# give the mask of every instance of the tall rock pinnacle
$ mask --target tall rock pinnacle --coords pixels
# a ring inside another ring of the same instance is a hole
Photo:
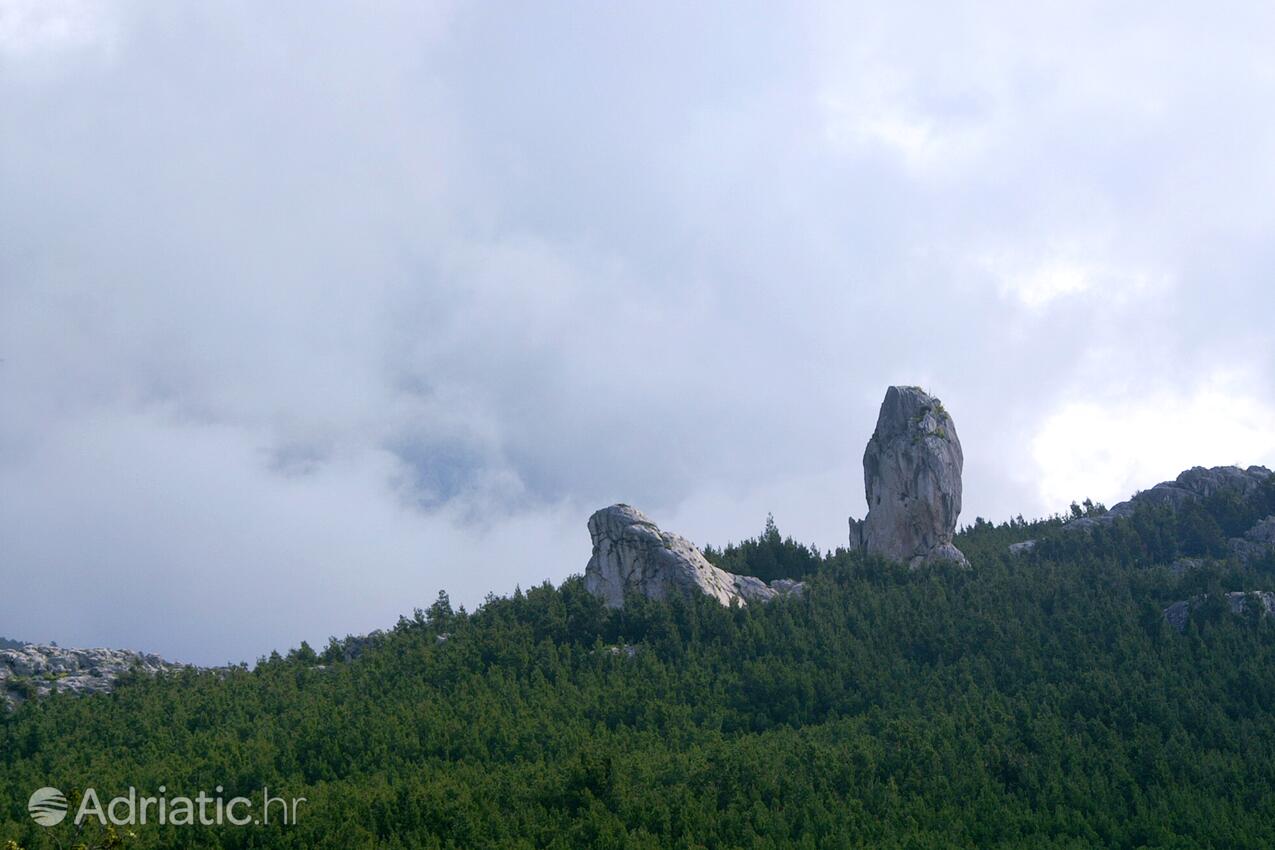
[[[932,562],[951,561],[966,565],[966,558],[953,544],[954,531],[961,508],[963,453],[952,419],[939,400],[917,387],[891,386],[886,393],[874,432],[864,452],[865,489],[869,510],[863,522],[850,518],[850,546],[916,567]]]

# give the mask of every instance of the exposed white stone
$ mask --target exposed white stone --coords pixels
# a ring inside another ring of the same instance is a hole
[[[27,696],[42,697],[54,692],[84,694],[110,691],[119,677],[133,670],[151,675],[185,667],[167,661],[155,654],[102,648],[80,649],[40,644],[28,644],[16,649],[0,649],[0,704],[17,705]]]
[[[1174,480],[1159,483],[1149,489],[1137,493],[1129,499],[1115,505],[1102,516],[1080,518],[1067,523],[1065,528],[1079,530],[1110,524],[1119,518],[1130,516],[1140,508],[1159,505],[1167,505],[1176,510],[1186,504],[1208,498],[1219,493],[1233,494],[1245,499],[1257,493],[1271,474],[1270,470],[1260,466],[1241,467],[1229,466],[1206,468],[1197,466],[1184,471]]]
[[[850,520],[850,546],[916,567],[929,563],[950,562],[967,565],[965,557],[953,544],[956,523],[961,509],[963,454],[953,421],[939,400],[918,387],[894,386],[887,390],[874,432],[866,448],[863,461],[868,513],[863,521]]]
[[[1139,510],[1147,507],[1166,506],[1176,511],[1185,505],[1222,493],[1230,494],[1245,500],[1257,496],[1272,474],[1268,468],[1254,465],[1246,468],[1235,466],[1193,467],[1180,473],[1173,481],[1162,482],[1115,505],[1104,514],[1073,519],[1061,526],[1064,532],[1086,532],[1113,524],[1117,519],[1129,517]],[[1243,538],[1233,538],[1229,542],[1232,552],[1244,561],[1266,555],[1275,544],[1275,517],[1270,517],[1256,524]]]
[[[622,607],[626,593],[638,593],[653,599],[663,600],[675,595],[705,594],[726,605],[770,600],[780,595],[802,592],[802,582],[781,579],[768,584],[757,577],[736,575],[712,565],[695,546],[679,535],[663,531],[639,510],[627,504],[617,504],[595,512],[587,522],[593,545],[593,553],[585,572],[586,588],[613,608]]]

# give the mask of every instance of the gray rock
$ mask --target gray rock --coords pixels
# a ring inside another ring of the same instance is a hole
[[[804,582],[798,580],[788,579],[776,579],[768,583],[769,587],[776,591],[781,595],[801,595],[804,591],[805,587]]]
[[[850,547],[918,567],[929,563],[950,562],[967,565],[964,555],[953,544],[955,526],[961,509],[963,453],[952,419],[939,400],[917,387],[890,386],[880,409],[876,428],[864,452],[865,489],[869,510],[865,520],[850,519]]]
[[[1174,603],[1164,610],[1163,614],[1170,626],[1180,632],[1184,631],[1191,611],[1193,606],[1193,600],[1182,600]],[[1198,601],[1202,597],[1196,597]]]
[[[1169,566],[1170,571],[1175,575],[1181,575],[1202,568],[1205,562],[1203,558],[1189,557],[1180,557],[1171,563]]]
[[[1224,466],[1210,468],[1194,467],[1183,472],[1173,481],[1163,482],[1147,490],[1139,492],[1126,501],[1117,504],[1104,514],[1073,519],[1061,526],[1063,533],[1087,532],[1113,524],[1116,520],[1132,516],[1136,511],[1150,507],[1166,506],[1175,511],[1185,505],[1225,493],[1236,495],[1242,500],[1256,496],[1273,473],[1263,466]],[[1230,551],[1241,560],[1248,561],[1263,557],[1275,547],[1275,517],[1270,517],[1256,525],[1242,537],[1229,540]],[[1170,566],[1176,573],[1198,566],[1190,559],[1181,559]]]
[[[1271,516],[1260,521],[1245,533],[1244,538],[1234,538],[1228,541],[1230,549],[1235,556],[1244,562],[1248,562],[1260,559],[1269,555],[1275,550],[1275,516]]]
[[[1242,563],[1246,564],[1260,559],[1270,552],[1270,548],[1266,545],[1252,542],[1243,538],[1231,538],[1228,542],[1228,548],[1231,554]]]
[[[17,649],[0,649],[0,702],[12,707],[23,701],[27,696],[42,697],[54,692],[80,694],[101,693],[110,691],[119,677],[133,670],[152,675],[182,669],[188,666],[169,662],[154,654],[101,648],[78,649],[39,644],[29,644]]]
[[[1260,545],[1271,546],[1275,546],[1275,514],[1256,523],[1250,530],[1245,533],[1245,539],[1250,542]]]
[[[347,636],[342,643],[342,660],[348,662],[358,659],[369,649],[384,641],[386,634],[383,630],[377,629],[365,635],[353,636]]]
[[[1205,499],[1220,493],[1233,493],[1243,498],[1254,495],[1271,475],[1271,471],[1262,466],[1251,466],[1246,469],[1235,466],[1209,468],[1194,467],[1183,472],[1173,481],[1160,483],[1149,489],[1136,494],[1128,500],[1117,504],[1102,516],[1075,519],[1063,526],[1067,531],[1088,530],[1100,525],[1109,525],[1119,518],[1131,516],[1135,511],[1144,507],[1166,505],[1175,510],[1188,503]]]
[[[1234,538],[1227,542],[1231,551],[1239,560],[1246,563],[1266,557],[1275,551],[1275,516],[1271,516],[1260,521],[1245,533],[1244,538]]]
[[[1232,591],[1225,594],[1227,606],[1231,614],[1242,615],[1250,604],[1256,604],[1263,617],[1275,615],[1275,592],[1265,591]],[[1164,610],[1164,617],[1171,626],[1180,632],[1184,631],[1191,613],[1207,601],[1209,597],[1205,594],[1174,603]]]
[[[1229,610],[1234,614],[1240,614],[1244,612],[1250,602],[1256,602],[1263,617],[1275,614],[1275,593],[1267,591],[1235,591],[1226,594]]]
[[[1036,547],[1037,541],[1033,539],[1012,544],[1008,548],[1009,553],[1014,556],[1019,556],[1031,553]]]
[[[1194,467],[1181,473],[1174,483],[1178,487],[1187,491],[1200,498],[1207,498],[1219,493],[1234,493],[1242,497],[1248,497],[1257,492],[1272,473],[1268,468],[1254,465],[1245,469],[1235,466],[1226,466],[1209,468]]]
[[[764,601],[783,595],[800,593],[804,587],[801,582],[778,580],[769,584],[756,577],[736,575],[712,565],[694,545],[681,536],[663,531],[639,510],[626,504],[617,504],[593,513],[588,523],[594,550],[585,571],[586,588],[612,608],[622,607],[626,592],[634,592],[662,601],[674,595],[706,594],[724,605]]]

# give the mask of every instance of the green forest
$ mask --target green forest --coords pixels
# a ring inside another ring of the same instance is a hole
[[[1218,498],[1182,511],[1146,510],[1089,534],[1061,533],[1062,517],[995,524],[979,519],[957,536],[973,567],[912,570],[847,551],[820,552],[783,536],[772,520],[757,538],[705,552],[732,571],[806,579],[805,594],[739,610],[703,598],[656,603],[638,597],[612,612],[587,593],[580,577],[488,598],[476,611],[454,610],[444,594],[373,641],[337,640],[318,650],[305,645],[248,667],[150,678],[134,674],[108,696],[51,696],[0,718],[0,842],[31,850],[87,845],[151,848],[812,848],[1269,848],[1275,845],[1275,623],[1255,612],[1233,616],[1221,605],[1201,604],[1181,634],[1167,625],[1161,611],[1174,601],[1232,590],[1275,589],[1275,558],[1238,563],[1226,557],[1225,541],[1275,509],[1275,483],[1260,501],[1242,504]],[[26,813],[28,795],[41,786],[123,793],[130,785],[152,794],[161,784],[174,794],[224,786],[228,795],[305,797],[296,823],[249,826],[136,826],[130,833],[36,825]],[[1042,541],[1030,555],[1011,557],[1006,546],[1033,537]],[[1188,570],[1170,568],[1181,555],[1199,559]]]

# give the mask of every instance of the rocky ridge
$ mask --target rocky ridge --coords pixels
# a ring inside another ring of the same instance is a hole
[[[1065,527],[1071,530],[1084,530],[1099,525],[1109,525],[1117,519],[1130,516],[1139,508],[1163,505],[1176,509],[1186,504],[1224,493],[1232,493],[1244,499],[1257,492],[1272,474],[1270,470],[1261,466],[1242,468],[1235,466],[1223,466],[1208,468],[1196,466],[1184,471],[1173,480],[1159,483],[1147,490],[1137,493],[1129,499],[1114,506],[1101,516],[1079,518],[1068,522]]]
[[[133,670],[152,675],[183,669],[188,666],[170,662],[154,654],[102,648],[77,649],[41,644],[28,644],[21,647],[0,650],[0,702],[9,707],[15,707],[28,699],[46,696],[51,693],[91,694],[109,692],[119,677]]]
[[[1184,471],[1172,481],[1162,482],[1147,490],[1138,492],[1128,500],[1117,504],[1101,515],[1080,517],[1069,521],[1062,526],[1063,533],[1087,532],[1100,527],[1106,527],[1145,508],[1164,506],[1177,510],[1188,504],[1220,495],[1233,495],[1243,500],[1257,495],[1273,474],[1264,466],[1224,466],[1208,468],[1198,466]],[[1243,561],[1265,555],[1275,544],[1275,516],[1270,516],[1257,523],[1240,538],[1233,538],[1228,542],[1232,553]],[[1037,541],[1029,540],[1009,546],[1009,552],[1014,555],[1026,554],[1034,549]]]

